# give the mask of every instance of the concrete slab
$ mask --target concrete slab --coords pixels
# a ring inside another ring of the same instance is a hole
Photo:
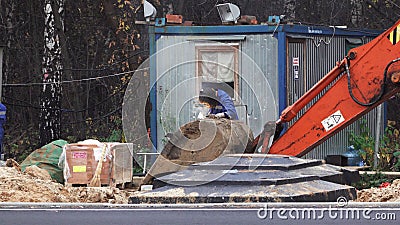
[[[168,185],[152,191],[139,193],[129,198],[129,204],[168,204],[191,203],[224,203],[277,202],[335,202],[341,195],[347,199],[356,199],[356,193],[354,187],[337,184],[320,180],[311,181],[299,182],[294,184],[272,185],[234,185],[210,184],[198,186],[182,187],[172,186]]]
[[[324,164],[319,160],[307,160],[294,157],[272,155],[226,155],[213,161],[195,164],[184,170],[160,177],[153,182],[155,189],[148,192],[139,192],[130,197],[129,202],[134,204],[153,203],[164,204],[189,203],[266,202],[293,202],[297,201],[310,202],[335,201],[342,196],[350,200],[357,198],[355,188],[343,184],[348,182],[343,168]]]

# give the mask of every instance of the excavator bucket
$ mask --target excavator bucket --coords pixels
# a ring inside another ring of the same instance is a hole
[[[254,140],[253,135],[250,129],[245,123],[236,120],[220,119],[210,119],[206,119],[194,121],[181,126],[177,132],[167,135],[168,141],[158,157],[144,178],[142,184],[148,184],[152,183],[153,178],[157,178],[166,174],[182,170],[195,163],[206,162],[214,160],[222,155],[229,154],[252,153],[252,144]]]

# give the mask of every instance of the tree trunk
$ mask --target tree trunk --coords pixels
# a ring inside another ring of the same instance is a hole
[[[14,27],[14,23],[13,21],[15,8],[16,6],[14,1],[10,1],[10,3],[5,6],[6,12],[7,39],[6,40],[7,49],[11,49],[10,48],[14,43]],[[8,75],[11,74],[10,70],[13,66],[12,65],[13,61],[10,58],[8,53],[4,54],[4,62],[5,60],[4,68],[3,83],[8,83]]]
[[[362,14],[363,16],[362,10],[362,6],[363,0],[351,0],[351,22],[354,27],[361,27],[363,20]]]
[[[41,95],[41,102],[40,125],[39,124],[40,132],[40,144],[43,145],[59,138],[61,129],[61,83],[60,84],[63,71],[63,67],[61,53],[60,37],[57,28],[56,15],[60,15],[61,25],[63,30],[62,12],[63,14],[63,0],[57,1],[47,0],[44,7],[45,15],[45,27],[44,34],[45,44],[43,62],[43,85]],[[53,9],[58,9],[58,11],[54,13]],[[55,8],[52,4],[58,4]]]

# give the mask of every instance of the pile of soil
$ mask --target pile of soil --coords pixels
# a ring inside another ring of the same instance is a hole
[[[193,121],[183,125],[178,131],[165,135],[168,140],[160,155],[155,162],[144,179],[142,184],[150,184],[153,178],[184,169],[195,163],[211,161],[217,158],[221,155],[228,154],[233,154],[252,153],[252,143],[254,139],[253,134],[249,127],[243,121],[223,119],[206,119]]]
[[[129,192],[117,188],[105,187],[66,187],[59,183],[52,181],[49,175],[45,175],[41,169],[37,167],[30,168],[24,173],[20,172],[17,168],[11,167],[0,167],[0,202],[53,202],[76,203],[107,203],[124,204],[128,203]]]
[[[361,190],[357,191],[357,200],[355,201],[362,202],[400,202],[400,179],[395,179],[390,185],[386,187],[382,187],[366,189]]]
[[[252,132],[247,125],[240,121],[224,119],[204,119],[190,122],[180,127],[180,130],[172,134],[167,135],[168,139],[169,139],[162,152],[161,155],[170,160],[180,159],[181,165],[188,165],[186,162],[190,164],[194,162],[203,162],[212,160],[218,157],[222,154],[247,153],[251,153],[251,144],[254,139]]]

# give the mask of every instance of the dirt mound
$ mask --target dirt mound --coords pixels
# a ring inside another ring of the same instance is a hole
[[[184,169],[195,163],[211,161],[225,154],[234,154],[251,153],[252,150],[251,145],[254,139],[253,134],[249,127],[241,121],[224,119],[204,119],[190,122],[180,127],[178,131],[167,135],[168,141],[165,146],[160,155],[155,162],[144,179],[142,184],[149,184],[154,177],[161,176],[167,173],[174,172]]]
[[[362,202],[400,202],[400,179],[398,179],[393,181],[390,185],[386,187],[374,188],[366,189],[357,191],[357,200],[355,201]]]
[[[44,180],[50,180],[52,179],[50,175],[46,170],[42,169],[35,165],[30,166],[26,167],[25,172],[26,173],[33,177],[35,177]]]
[[[201,162],[213,160],[222,154],[243,153],[249,153],[251,150],[251,144],[254,139],[249,127],[240,121],[224,119],[206,119],[204,120],[190,122],[180,127],[180,130],[166,137],[170,138],[162,151],[161,155],[168,159],[173,160],[178,159],[181,165],[187,165],[196,162]]]
[[[20,173],[17,169],[8,167],[0,167],[0,202],[54,202],[77,203],[114,203],[121,204],[128,203],[129,192],[109,187],[92,188],[88,187],[65,187],[64,185],[48,180],[44,174],[44,179],[36,177],[38,174],[36,169],[33,173],[35,176],[32,176],[27,173]]]

